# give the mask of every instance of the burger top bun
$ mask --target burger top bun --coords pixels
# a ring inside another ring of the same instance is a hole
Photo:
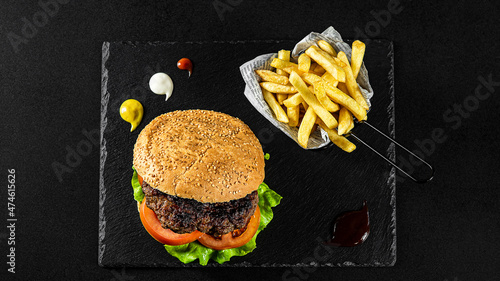
[[[193,199],[203,203],[224,202],[242,198],[256,190],[264,178],[264,157],[262,148],[257,138],[246,124],[236,118],[223,113],[205,110],[187,110],[167,113],[157,117],[148,124],[139,135],[135,144],[133,164],[139,175],[152,187],[162,192],[179,197]]]

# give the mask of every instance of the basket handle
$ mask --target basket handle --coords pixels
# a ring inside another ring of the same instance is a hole
[[[415,154],[392,138],[387,135],[364,120],[361,124],[365,124],[380,134],[399,147],[403,149],[411,155],[413,156],[423,163],[428,166],[431,171],[431,173],[429,177],[422,179],[416,179],[408,173],[402,169],[393,161],[389,159],[385,156],[362,140],[352,132],[349,134],[358,141],[366,146],[391,165],[397,169],[402,173],[415,182],[419,184],[427,183],[429,181],[433,179],[434,175],[434,168],[428,163],[416,155]]]

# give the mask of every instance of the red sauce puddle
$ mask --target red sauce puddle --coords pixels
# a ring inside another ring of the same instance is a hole
[[[366,240],[369,235],[370,230],[369,219],[369,214],[366,199],[363,202],[363,207],[361,210],[348,212],[344,213],[337,218],[334,225],[333,235],[331,239],[324,244],[337,247],[350,247],[358,245],[362,243]]]

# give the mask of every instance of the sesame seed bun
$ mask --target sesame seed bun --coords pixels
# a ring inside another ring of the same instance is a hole
[[[222,113],[205,110],[187,110],[167,113],[157,117],[148,124],[139,135],[135,144],[133,164],[139,175],[152,187],[167,194],[196,200],[203,203],[224,202],[241,198],[258,189],[264,178],[264,160],[262,148],[258,140],[249,127],[237,118]]]

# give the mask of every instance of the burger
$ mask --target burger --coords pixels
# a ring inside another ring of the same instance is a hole
[[[167,113],[154,118],[140,133],[134,146],[133,159],[134,175],[132,181],[142,223],[151,236],[164,245],[168,252],[184,262],[190,262],[198,258],[201,264],[206,264],[210,258],[222,263],[228,260],[232,256],[240,256],[252,251],[255,247],[256,234],[267,225],[272,217],[271,207],[278,205],[281,197],[264,184],[264,154],[259,141],[247,125],[238,119],[223,113],[205,110],[186,110]]]

